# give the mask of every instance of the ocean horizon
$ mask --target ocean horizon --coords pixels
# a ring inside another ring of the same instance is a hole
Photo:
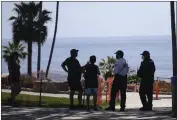
[[[142,60],[140,55],[144,50],[148,50],[150,52],[151,56],[151,57],[154,61],[156,66],[156,70],[155,77],[170,78],[172,75],[172,47],[171,36],[140,36],[132,37],[134,36],[125,37],[121,36],[123,37],[99,37],[93,38],[95,37],[85,38],[57,38],[55,44],[53,55],[50,68],[50,73],[60,74],[62,75],[66,75],[66,73],[62,70],[61,65],[62,62],[68,57],[70,57],[70,50],[74,48],[79,50],[78,59],[81,65],[85,65],[89,59],[90,55],[94,55],[98,58],[96,63],[98,66],[98,64],[102,59],[106,59],[108,55],[109,56],[113,56],[115,57],[114,53],[118,50],[123,50],[125,55],[124,57],[127,61],[131,69],[136,70],[138,69]],[[41,51],[41,70],[47,71],[46,70],[47,66],[51,47],[52,43],[52,39],[47,39],[46,43],[42,46]],[[37,71],[37,45],[35,42],[33,45],[32,67],[32,71]],[[27,71],[27,59],[23,60],[25,61],[21,61],[21,73],[26,73]],[[8,71],[7,64],[2,59],[2,73],[8,73]],[[2,42],[2,46],[7,44],[9,39],[3,39]]]

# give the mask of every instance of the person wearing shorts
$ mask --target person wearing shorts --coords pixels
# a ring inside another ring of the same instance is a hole
[[[76,58],[78,55],[78,50],[74,49],[73,49],[70,51],[71,57],[67,58],[62,64],[63,65],[61,65],[64,70],[68,73],[68,79],[67,77],[69,87],[70,89],[70,109],[72,109],[76,107],[73,104],[73,98],[76,90],[77,92],[78,90],[78,100],[80,108],[82,105],[82,95],[83,91],[81,83],[80,79],[81,80],[82,67],[81,67],[79,62]]]
[[[100,75],[100,73],[99,69],[97,65],[95,65],[96,60],[96,56],[91,56],[90,59],[90,64],[85,65],[85,70],[84,68],[85,76],[85,93],[87,97],[87,109],[90,110],[90,96],[93,95],[94,110],[98,110],[97,105],[96,107],[97,100],[97,96],[98,80],[98,75]]]

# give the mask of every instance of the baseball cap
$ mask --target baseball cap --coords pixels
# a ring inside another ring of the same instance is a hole
[[[70,52],[70,53],[74,53],[80,51],[76,49],[72,49]]]
[[[141,54],[140,55],[146,56],[150,56],[150,53],[147,51],[145,51]]]
[[[115,54],[123,54],[123,51],[119,50],[114,53]]]

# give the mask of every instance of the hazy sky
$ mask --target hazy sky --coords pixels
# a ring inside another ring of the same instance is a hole
[[[142,36],[167,35],[171,35],[170,20],[170,2],[60,2],[59,9],[59,21],[58,28],[57,37],[94,37],[115,36]],[[12,35],[11,30],[11,24],[8,18],[14,14],[12,10],[14,6],[14,2],[2,2],[2,38],[11,38]],[[52,21],[48,25],[49,31],[48,38],[52,38],[54,29],[55,22],[56,6],[56,2],[43,2],[43,8],[52,11],[51,18],[52,16]]]

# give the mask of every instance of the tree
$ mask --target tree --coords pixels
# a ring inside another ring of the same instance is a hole
[[[48,74],[51,62],[53,52],[55,43],[57,30],[58,22],[58,15],[59,5],[59,1],[57,1],[56,8],[56,15],[55,28],[53,39],[51,50],[48,63],[46,71],[46,79],[48,76]]]
[[[140,83],[140,79],[137,75],[137,71],[133,70],[130,70],[128,74],[128,79],[127,77],[128,81],[126,82],[131,83]]]
[[[38,42],[38,53],[37,66],[37,78],[39,78],[40,65],[41,61],[41,36]],[[40,6],[39,17],[41,20],[42,14],[42,1],[40,1]],[[40,24],[39,28],[43,27],[42,26],[42,24]]]
[[[25,53],[24,51],[25,47],[22,43],[16,42],[11,42],[13,43],[10,42],[9,41],[7,46],[2,46],[3,52],[3,56],[2,56],[6,63],[10,62],[9,61],[9,59],[13,52],[17,52],[18,54],[18,61],[20,64],[20,59],[25,59],[27,55],[26,51]]]
[[[28,45],[28,73],[31,77],[32,71],[32,43],[34,42],[38,42],[40,39],[40,41],[42,45],[45,41],[47,36],[47,26],[45,26],[45,22],[46,23],[52,19],[49,16],[50,12],[46,10],[43,10],[41,19],[39,19],[40,5],[40,3],[30,2],[22,2],[19,4],[15,4],[15,8],[13,10],[15,11],[16,15],[9,18],[9,20],[13,21],[12,24],[13,40],[17,42],[21,41],[25,41]],[[42,24],[42,28],[41,26]]]
[[[112,77],[113,75],[113,71],[114,65],[117,60],[117,59],[112,56],[113,57],[108,56],[107,59],[107,60],[102,59],[102,60],[99,64],[99,65],[101,72],[103,75],[105,79],[105,81],[108,77]]]

